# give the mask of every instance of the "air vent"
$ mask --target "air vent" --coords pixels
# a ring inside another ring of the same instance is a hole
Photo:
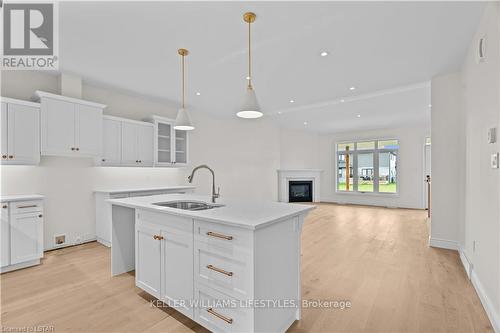
[[[476,57],[477,59],[477,63],[480,63],[485,61],[486,55],[486,37],[484,36],[480,38],[479,39],[477,45],[477,53]]]
[[[65,235],[55,235],[54,238],[56,247],[57,246],[64,245],[66,243],[65,239]]]

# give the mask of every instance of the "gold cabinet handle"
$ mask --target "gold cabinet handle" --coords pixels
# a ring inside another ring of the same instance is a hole
[[[36,205],[27,205],[25,206],[20,206],[16,207],[19,209],[32,208],[34,208],[38,206]]]
[[[208,308],[206,311],[216,317],[228,323],[228,324],[232,324],[234,319],[226,317],[216,312],[211,308]]]
[[[228,240],[232,240],[233,238],[232,236],[228,236],[223,234],[218,233],[209,231],[209,232],[205,233],[209,236],[223,239]]]
[[[13,159],[15,157],[13,155],[9,155],[9,159]]]
[[[230,272],[216,267],[212,265],[207,265],[206,268],[217,272],[228,276],[233,276],[233,272]]]
[[[75,151],[75,148],[73,147],[70,148],[72,149],[70,150]]]
[[[7,159],[7,155],[2,155],[3,160],[4,159]]]
[[[9,207],[7,205],[3,205],[3,206],[1,207],[5,209]]]
[[[41,214],[37,216],[40,218],[42,218],[44,216]]]
[[[153,239],[158,240],[162,240],[165,238],[163,236],[155,235],[154,234]]]
[[[79,148],[76,148],[76,151],[79,151]]]

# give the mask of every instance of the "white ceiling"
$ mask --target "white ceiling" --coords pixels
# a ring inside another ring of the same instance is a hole
[[[180,61],[176,50],[182,47],[191,50],[187,60],[188,105],[194,110],[224,117],[234,117],[246,91],[247,27],[241,18],[244,11],[254,11],[258,18],[253,27],[254,84],[262,109],[286,128],[301,128],[306,120],[308,130],[333,131],[384,127],[419,121],[429,121],[429,86],[417,84],[429,81],[432,76],[459,69],[483,8],[483,3],[474,2],[187,2],[60,2],[60,48],[61,70],[81,75],[85,80],[113,86],[125,90],[175,103],[180,100]],[[330,53],[326,58],[318,55],[324,50]]]

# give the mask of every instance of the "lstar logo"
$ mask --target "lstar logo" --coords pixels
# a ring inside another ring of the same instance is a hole
[[[11,2],[3,4],[3,45],[2,69],[57,69],[57,55],[56,22],[55,9],[56,5],[53,3],[40,2],[32,3],[18,3]]]

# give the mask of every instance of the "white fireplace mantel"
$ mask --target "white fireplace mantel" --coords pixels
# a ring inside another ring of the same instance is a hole
[[[278,177],[278,200],[281,202],[289,202],[289,181],[312,181],[313,185],[313,202],[320,202],[320,177],[323,170],[317,169],[277,169]]]

